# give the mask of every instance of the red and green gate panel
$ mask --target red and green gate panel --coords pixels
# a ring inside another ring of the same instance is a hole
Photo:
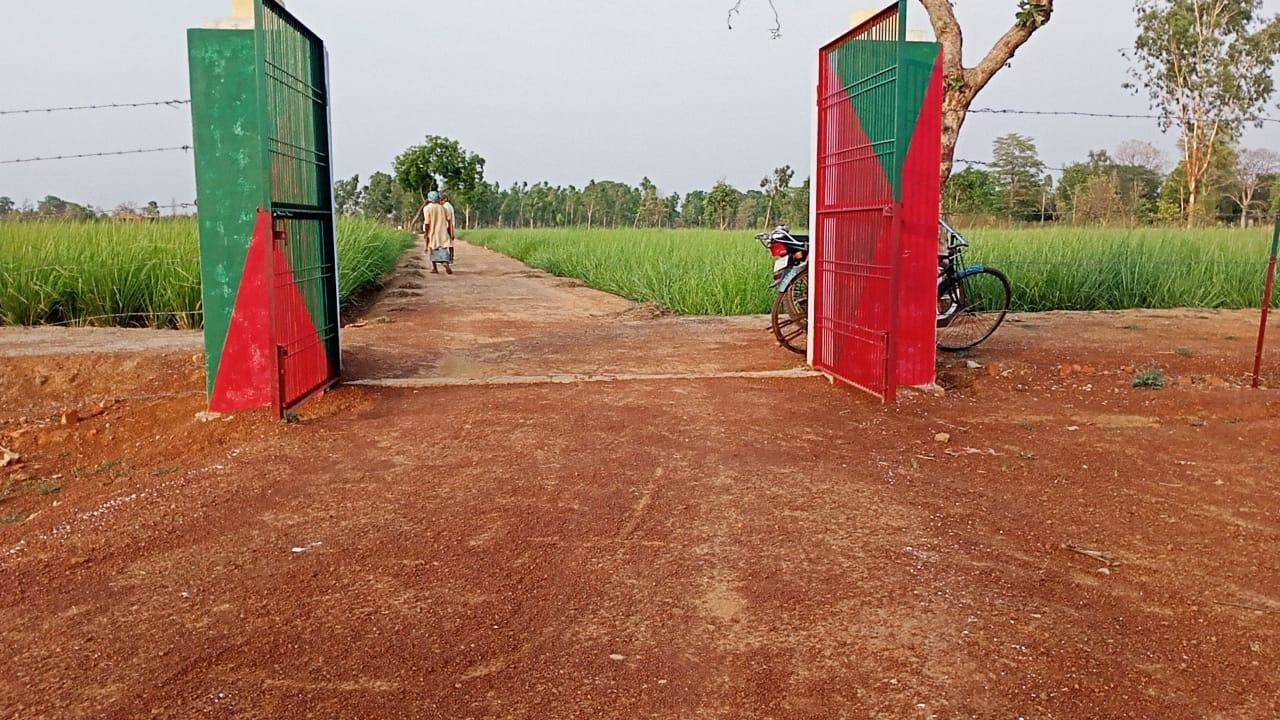
[[[895,399],[898,387],[932,385],[936,374],[936,293],[941,144],[942,74],[941,47],[935,42],[906,42],[905,1],[892,5],[820,51],[812,299],[811,363],[832,377],[859,387],[889,402]]]
[[[336,382],[340,373],[336,232],[331,185],[327,58],[321,40],[272,0],[258,0],[254,30],[220,29],[191,30],[188,35],[199,215],[208,396],[211,410],[224,412],[272,405],[280,414]]]

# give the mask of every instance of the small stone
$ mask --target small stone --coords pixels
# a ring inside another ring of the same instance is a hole
[[[626,660],[626,656],[621,654],[615,654],[610,654],[609,659],[612,661],[618,662]]]
[[[1075,432],[1080,430],[1081,428],[1078,426],[1070,426],[1065,429],[1070,432]]]
[[[61,413],[60,424],[64,426],[72,426],[78,424],[80,419],[78,411],[73,409],[71,410],[65,410]]]
[[[7,467],[21,461],[21,455],[0,446],[0,468]]]
[[[951,439],[951,435],[948,433],[942,432],[944,433],[939,433],[934,436],[935,442],[944,444],[949,443]]]
[[[220,419],[222,417],[221,413],[205,411],[206,412],[200,412],[195,415],[195,419],[199,422],[205,423]]]
[[[969,369],[982,369],[983,365],[975,361],[971,360],[966,360],[966,367]]]
[[[46,385],[49,381],[49,376],[42,374],[40,374],[35,377],[35,382],[37,386],[42,386]]]
[[[1112,573],[1111,572],[1110,568],[1104,567],[1098,570],[1099,573],[1105,575],[1109,575]]]

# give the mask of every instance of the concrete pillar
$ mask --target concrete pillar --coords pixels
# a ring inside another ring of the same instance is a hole
[[[883,8],[879,8],[875,9],[864,9],[856,11],[853,13],[851,21],[851,27],[857,27],[870,18],[878,13]]]
[[[232,0],[232,17],[239,18],[245,18],[252,19],[254,16],[254,0]],[[277,0],[278,4],[282,6],[286,5],[285,0]]]

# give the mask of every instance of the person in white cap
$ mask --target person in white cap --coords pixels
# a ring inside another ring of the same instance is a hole
[[[428,195],[428,203],[423,211],[424,219],[423,230],[427,249],[432,265],[432,274],[439,274],[439,265],[443,264],[447,274],[452,275],[454,225],[441,201],[440,193],[432,190]]]

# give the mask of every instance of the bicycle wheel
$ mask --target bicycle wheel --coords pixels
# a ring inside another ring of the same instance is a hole
[[[1012,293],[1010,281],[1002,272],[989,268],[957,281],[946,280],[939,289],[938,306],[938,347],[945,351],[957,352],[973,348],[985,341],[998,329],[1005,319],[1010,308]]]
[[[802,276],[797,278],[776,297],[772,312],[772,325],[775,336],[781,345],[796,354],[807,355],[808,295],[807,277]]]

